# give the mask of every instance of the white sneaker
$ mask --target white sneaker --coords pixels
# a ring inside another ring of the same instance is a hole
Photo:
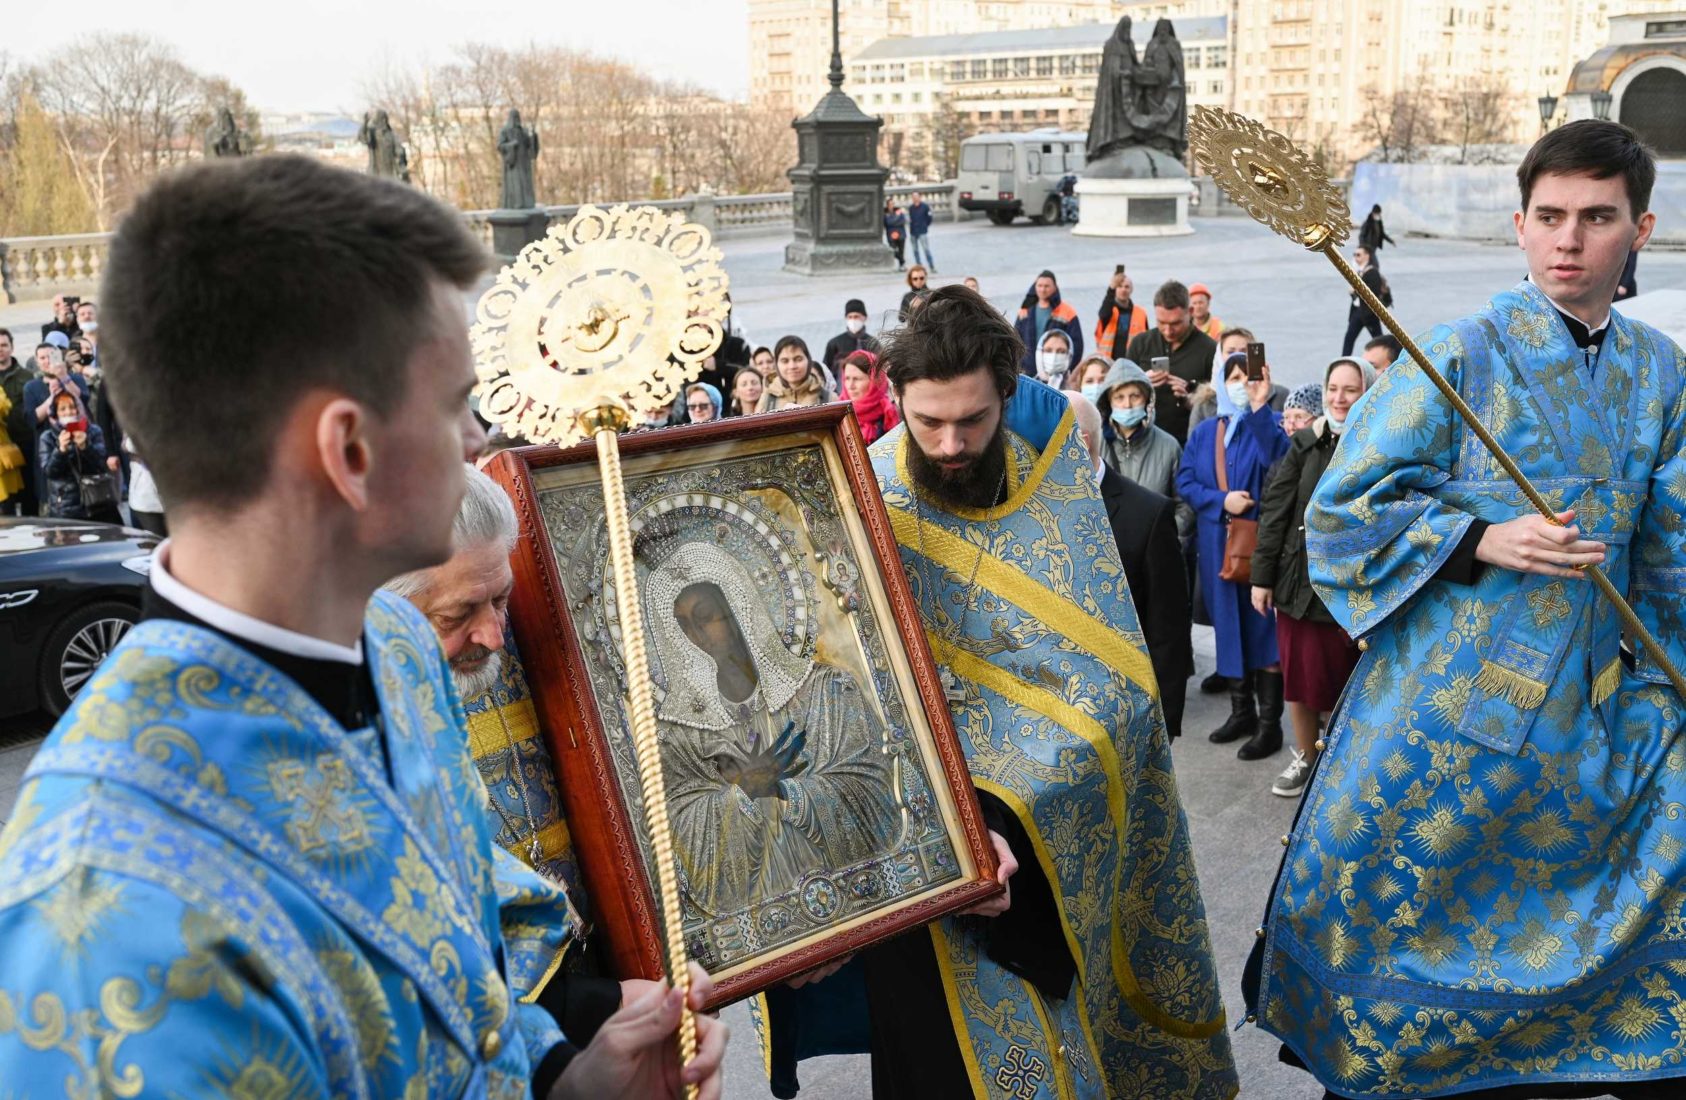
[[[1274,781],[1270,791],[1275,795],[1290,798],[1299,797],[1303,792],[1311,774],[1313,761],[1295,749],[1293,759]]]

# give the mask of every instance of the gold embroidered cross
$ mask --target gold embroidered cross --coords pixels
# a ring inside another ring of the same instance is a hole
[[[1032,1100],[1037,1094],[1037,1084],[1046,1076],[1047,1064],[1039,1055],[1017,1045],[1011,1045],[1005,1054],[1004,1063],[995,1074],[995,1082],[1008,1096],[1021,1100]]]
[[[1544,628],[1569,616],[1572,609],[1565,596],[1562,582],[1558,581],[1529,593],[1528,602],[1533,610],[1533,615],[1536,626]]]
[[[324,825],[331,829],[335,848],[342,853],[357,852],[370,845],[371,839],[362,812],[344,796],[353,789],[353,781],[345,762],[334,754],[325,753],[318,756],[314,768],[297,759],[273,762],[268,767],[270,785],[278,800],[292,804],[293,817],[285,825],[286,834],[297,850],[306,855],[326,847],[331,843],[323,835]]]

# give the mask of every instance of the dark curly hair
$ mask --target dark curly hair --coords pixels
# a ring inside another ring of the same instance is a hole
[[[888,335],[879,363],[898,394],[916,380],[947,381],[981,370],[989,370],[1004,401],[1014,393],[1020,376],[1019,365],[1025,349],[1013,327],[977,292],[959,283],[933,292],[923,306],[910,314],[904,327]]]

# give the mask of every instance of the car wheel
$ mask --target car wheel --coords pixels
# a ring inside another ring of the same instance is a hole
[[[83,607],[62,620],[51,634],[44,649],[39,678],[39,696],[43,706],[55,716],[61,714],[99,666],[138,620],[138,611],[131,605],[115,602],[102,602]]]
[[[1061,220],[1061,201],[1059,195],[1050,195],[1045,201],[1042,211],[1041,224],[1058,224]]]
[[[994,210],[989,212],[988,216],[990,221],[997,226],[1006,226],[1011,224],[1016,216],[1011,211],[999,210]]]

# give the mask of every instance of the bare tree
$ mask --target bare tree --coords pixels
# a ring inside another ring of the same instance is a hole
[[[34,74],[43,105],[55,119],[62,145],[75,164],[77,180],[95,208],[101,230],[107,228],[117,212],[125,209],[143,186],[162,169],[193,154],[192,121],[203,100],[203,78],[184,65],[171,47],[143,35],[95,33],[62,50],[50,66],[39,67]]]
[[[1363,139],[1377,149],[1381,161],[1388,162],[1409,162],[1418,158],[1424,146],[1435,143],[1437,122],[1437,93],[1425,84],[1387,94],[1372,86],[1363,89],[1364,109],[1356,128]]]
[[[940,179],[954,179],[958,173],[961,143],[977,131],[968,116],[956,110],[946,96],[938,93],[935,110],[932,117],[931,165]]]
[[[779,110],[731,104],[728,109],[715,111],[708,116],[704,139],[709,148],[708,173],[716,188],[724,193],[751,194],[787,190],[790,185],[786,173],[795,163],[797,155],[795,136],[788,116]]]
[[[1495,71],[1465,76],[1452,87],[1439,94],[1440,131],[1445,142],[1458,147],[1458,164],[1477,163],[1491,156],[1481,148],[1507,141],[1518,98]]]

